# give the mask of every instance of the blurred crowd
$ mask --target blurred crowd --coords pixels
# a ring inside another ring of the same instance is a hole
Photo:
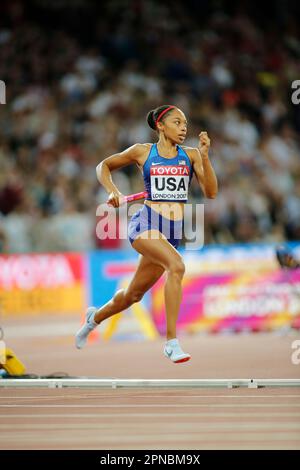
[[[101,160],[137,142],[154,142],[157,136],[146,124],[145,118],[148,111],[162,104],[175,104],[184,111],[188,119],[188,137],[184,145],[197,146],[200,130],[207,130],[211,138],[211,159],[219,180],[219,196],[214,200],[204,200],[195,179],[191,187],[191,202],[203,202],[205,206],[205,244],[221,243],[300,240],[300,107],[291,103],[292,82],[300,78],[300,30],[297,18],[282,1],[273,11],[271,21],[251,15],[246,8],[210,8],[207,2],[187,1],[183,2],[131,1],[113,0],[102,4],[100,11],[93,2],[89,7],[75,1],[76,9],[70,13],[55,11],[42,2],[43,12],[33,14],[34,8],[27,9],[20,1],[3,2],[0,29],[0,79],[6,82],[7,105],[0,105],[0,252],[16,252],[74,250],[127,246],[129,242],[122,240],[99,240],[96,236],[96,207],[108,197],[97,181],[95,167]],[[128,194],[143,190],[142,176],[137,168],[131,166],[114,173],[113,178],[122,193]]]

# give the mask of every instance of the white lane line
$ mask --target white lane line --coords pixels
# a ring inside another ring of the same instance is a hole
[[[173,404],[115,404],[105,404],[101,405],[97,404],[83,404],[85,405],[77,404],[48,404],[50,405],[38,404],[33,405],[31,404],[14,404],[0,405],[0,408],[34,408],[38,409],[43,408],[111,408],[117,409],[124,408],[185,408],[208,407],[252,407],[272,407],[270,408],[279,407],[300,407],[300,403],[290,403],[292,404],[284,403],[271,403],[251,404],[247,403],[239,404],[178,404],[171,405]]]
[[[141,443],[147,446],[147,450],[149,444],[161,445],[178,443],[179,447],[175,447],[178,449],[182,448],[180,444],[186,443],[190,446],[192,441],[193,445],[189,448],[196,449],[195,445],[202,445],[203,442],[207,442],[215,443],[215,447],[220,447],[223,443],[235,441],[235,442],[249,445],[252,441],[253,444],[262,443],[266,446],[267,442],[282,441],[287,441],[292,446],[291,441],[297,443],[297,448],[299,448],[300,441],[298,433],[279,432],[278,434],[270,433],[264,431],[257,436],[255,431],[246,433],[236,432],[213,432],[209,434],[205,431],[197,433],[193,432],[185,433],[181,433],[179,428],[178,433],[169,431],[159,435],[156,430],[155,432],[146,434],[136,433],[130,435],[113,432],[112,435],[99,436],[98,439],[88,433],[85,436],[80,429],[72,430],[72,437],[68,436],[65,431],[58,432],[58,430],[49,431],[49,433],[40,433],[37,437],[37,432],[17,432],[11,436],[7,435],[1,436],[0,449],[5,442],[12,442],[15,446],[20,439],[22,449],[24,444],[33,445],[53,445],[56,443],[64,448],[77,443],[79,449],[83,448],[85,442],[90,446],[94,441],[96,449],[107,449],[108,444],[116,446],[117,441],[119,450],[124,445],[131,445],[134,450],[137,443]]]
[[[16,414],[14,415],[0,414],[0,418],[12,420],[13,419],[45,419],[51,418],[68,419],[88,418],[90,419],[109,418],[132,417],[140,418],[165,417],[208,417],[231,418],[236,418],[236,419],[253,417],[254,418],[279,418],[277,417],[286,418],[300,417],[300,412],[284,412],[262,411],[258,413],[248,412],[211,412],[189,413],[150,413],[123,413],[118,415],[111,413],[88,413],[60,414],[56,413],[46,414]]]
[[[279,422],[265,423],[259,422],[248,422],[244,423],[240,422],[220,423],[203,423],[181,422],[173,431],[176,429],[183,432],[190,431],[193,429],[197,432],[220,430],[232,431],[241,430],[245,430],[249,432],[254,431],[261,431],[265,430],[269,432],[296,431],[300,430],[300,422],[285,423]],[[61,431],[74,429],[74,423],[65,423],[58,428],[56,423],[21,423],[17,425],[13,424],[0,424],[0,431],[2,430],[6,431],[13,430],[19,431],[24,430],[34,431],[35,430],[57,430]],[[119,429],[127,429],[131,427],[126,423],[109,423],[97,422],[99,423],[80,424],[80,429],[81,431],[93,429],[105,430],[108,432],[115,429],[117,425]],[[146,428],[144,423],[135,423],[134,428],[140,432],[144,430],[147,432],[154,428],[157,429],[157,422],[153,423],[147,423]],[[168,422],[158,424],[161,432],[168,431],[170,427]]]
[[[145,395],[100,395],[102,394],[96,395],[54,395],[44,396],[40,395],[36,396],[14,396],[16,397],[8,396],[1,396],[1,391],[0,393],[1,399],[18,400],[16,399],[52,399],[79,398],[77,399],[86,398],[106,398],[113,399],[142,398],[148,399],[149,398],[165,398],[169,400],[173,398],[183,398],[187,399],[192,398],[199,398],[203,399],[210,398],[250,398],[300,398],[300,394],[296,395],[262,395],[214,395],[175,395],[157,395],[153,394]]]

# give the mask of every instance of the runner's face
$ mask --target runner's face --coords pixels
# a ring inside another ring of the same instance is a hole
[[[178,109],[174,109],[169,113],[161,123],[158,123],[159,130],[161,130],[165,135],[165,136],[179,145],[183,143],[186,137],[187,131],[187,121],[185,116],[183,112]]]

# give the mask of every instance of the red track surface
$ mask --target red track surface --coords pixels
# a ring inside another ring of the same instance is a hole
[[[0,389],[0,449],[300,449],[300,388],[228,389],[118,389],[114,390],[86,389]],[[291,344],[299,335],[284,336],[259,334],[246,336],[197,336],[181,338],[183,348],[192,355],[192,360],[183,364],[174,364],[162,355],[163,340],[151,342],[115,342],[91,344],[81,351],[74,349],[72,336],[30,336],[27,329],[27,336],[18,335],[5,338],[8,344],[24,362],[29,372],[40,374],[62,371],[78,376],[136,378],[300,378],[300,367],[291,363]]]

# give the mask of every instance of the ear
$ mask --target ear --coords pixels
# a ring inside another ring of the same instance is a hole
[[[158,131],[162,131],[164,127],[163,123],[162,122],[158,122],[157,125],[157,129]]]

